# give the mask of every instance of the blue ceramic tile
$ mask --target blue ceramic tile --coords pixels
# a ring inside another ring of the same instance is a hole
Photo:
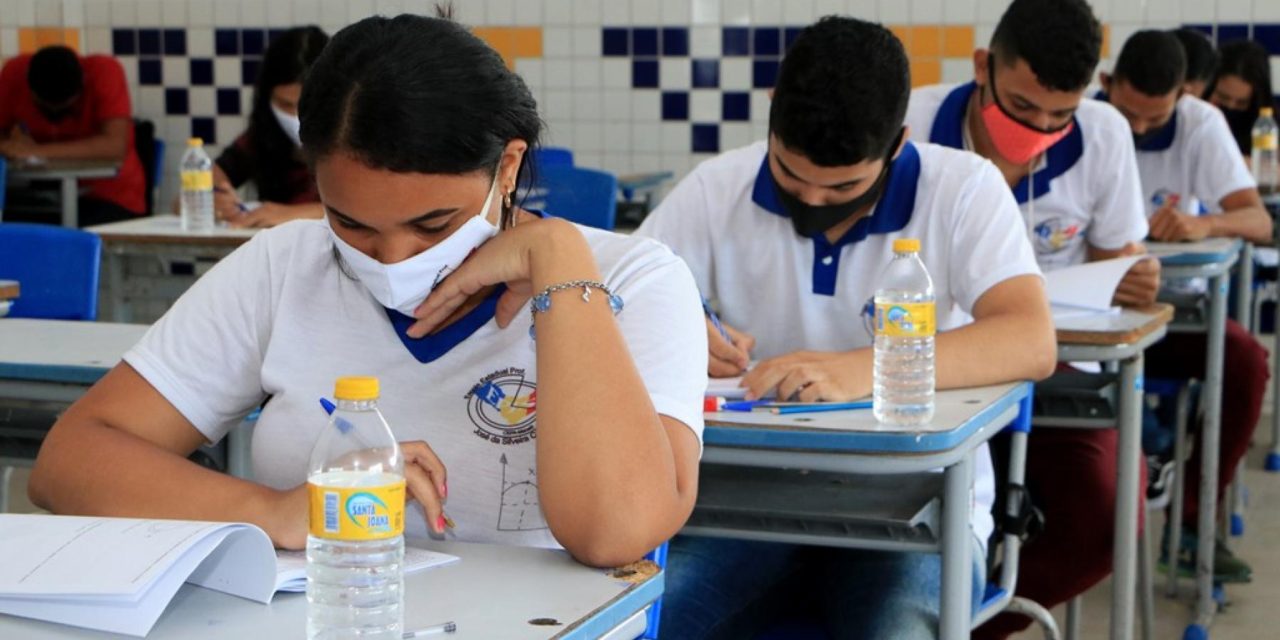
[[[163,84],[161,59],[155,58],[138,59],[138,75],[140,85],[146,85],[150,86]]]
[[[241,90],[238,88],[220,88],[216,90],[216,106],[218,115],[241,115]]]
[[[243,55],[249,55],[258,56],[262,55],[265,48],[265,31],[254,29],[246,29],[241,31],[242,45],[242,51]]]
[[[750,120],[750,94],[747,92],[725,92],[722,96],[722,119],[725,121],[746,121]]]
[[[1267,49],[1272,56],[1280,56],[1280,24],[1255,24],[1253,39]]]
[[[633,88],[658,88],[659,67],[657,59],[637,59],[632,61],[632,84]]]
[[[205,145],[216,144],[216,122],[214,118],[210,117],[194,117],[191,121],[191,136],[201,138]]]
[[[779,28],[775,27],[756,27],[753,36],[754,41],[752,50],[755,56],[772,56],[781,54],[781,32]]]
[[[758,88],[773,88],[776,83],[779,68],[780,64],[778,60],[753,60],[753,87]]]
[[[727,56],[746,56],[750,55],[750,30],[745,27],[724,27],[722,30],[722,55]]]
[[[693,59],[691,62],[691,79],[693,88],[719,88],[719,59]]]
[[[138,32],[139,53],[143,55],[161,55],[161,33],[159,29],[140,29]]]
[[[602,54],[605,56],[626,56],[630,54],[630,33],[629,29],[623,28],[604,28],[602,31]]]
[[[187,115],[189,112],[188,90],[184,88],[167,88],[165,91],[165,113],[168,115]]]
[[[659,54],[659,32],[657,28],[647,27],[635,28],[632,31],[632,54],[636,56],[655,56]]]
[[[166,29],[163,33],[163,43],[165,55],[186,55],[186,32],[182,29]]]
[[[678,91],[668,91],[661,94],[661,116],[663,121],[684,121],[689,119],[689,96],[688,92]]]
[[[685,56],[689,55],[689,32],[687,28],[681,27],[671,27],[662,29],[661,40],[662,38],[662,55],[667,56]]]
[[[1184,24],[1185,27],[1201,32],[1208,36],[1212,37],[1213,29],[1213,25],[1209,24]]]
[[[133,29],[113,29],[112,34],[112,49],[113,55],[119,56],[124,55],[135,55],[137,52],[137,32]]]
[[[242,84],[246,86],[253,85],[256,81],[261,62],[261,58],[245,58],[241,60],[242,76]]]
[[[1245,24],[1219,24],[1217,32],[1218,42],[1219,45],[1229,42],[1249,39],[1249,27]]]
[[[803,29],[802,27],[787,27],[784,31],[784,51],[790,48]]]
[[[221,56],[236,55],[240,55],[240,43],[239,32],[234,29],[217,29],[215,32],[215,54]]]
[[[273,28],[268,30],[267,35],[267,42],[268,44],[287,31],[287,29],[279,28]]]
[[[204,58],[191,58],[189,66],[189,75],[191,84],[197,86],[208,86],[213,84],[213,63],[212,59]]]
[[[719,134],[719,124],[692,124],[691,143],[693,152],[710,153],[718,153],[720,149]]]

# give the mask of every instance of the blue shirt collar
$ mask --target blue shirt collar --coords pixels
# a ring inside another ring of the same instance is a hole
[[[1073,117],[1073,127],[1069,134],[1045,152],[1045,166],[1033,173],[1034,185],[1030,185],[1026,176],[1012,188],[1017,203],[1024,204],[1029,200],[1028,193],[1029,185],[1035,198],[1039,198],[1051,191],[1051,181],[1070,170],[1082,157],[1084,148],[1082,128],[1078,118]],[[937,113],[930,132],[930,142],[958,149],[964,149],[963,128],[965,124],[965,115],[970,98],[977,86],[975,81],[955,87],[944,99]]]
[[[1141,144],[1136,146],[1136,152],[1153,152],[1164,151],[1171,148],[1176,137],[1177,123],[1177,103],[1181,98],[1175,104],[1175,108],[1170,118],[1157,135]],[[1104,91],[1100,91],[1095,94],[1095,99],[1109,103],[1109,95]]]

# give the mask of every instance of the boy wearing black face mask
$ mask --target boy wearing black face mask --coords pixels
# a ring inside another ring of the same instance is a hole
[[[879,274],[891,258],[894,238],[918,237],[937,295],[937,385],[948,388],[1045,377],[1053,369],[1055,346],[1042,280],[1007,188],[989,162],[935,145],[908,142],[903,122],[910,85],[903,45],[883,26],[849,18],[827,17],[800,33],[782,63],[771,106],[769,138],[704,162],[676,186],[636,233],[665,242],[688,263],[703,295],[719,303],[730,340],[708,321],[712,376],[741,374],[750,354],[761,361],[742,379],[750,397],[773,395],[807,401],[855,399],[871,393],[871,335],[869,308]],[[663,625],[685,638],[748,637],[776,598],[782,578],[803,572],[803,584],[821,585],[810,600],[819,604],[832,637],[921,638],[936,634],[939,567],[937,555],[808,548],[792,545],[677,537],[671,544]],[[983,547],[992,528],[993,470],[984,448],[975,471],[975,598],[981,595]]]
[[[81,186],[88,189],[79,202],[79,220],[82,227],[125,219],[145,213],[145,183],[142,165],[134,148],[132,116],[127,85],[122,68],[115,59],[104,55],[80,56],[65,46],[51,46],[10,59],[0,71],[0,153],[12,160],[33,157],[48,159],[86,159],[119,161],[122,165],[114,178],[80,180]],[[5,213],[10,220],[26,217],[11,204]]]
[[[1253,242],[1269,243],[1272,237],[1272,220],[1263,207],[1254,179],[1241,160],[1224,116],[1209,104],[1181,92],[1186,63],[1183,48],[1176,36],[1168,32],[1149,30],[1135,33],[1124,45],[1112,74],[1100,74],[1106,93],[1102,97],[1117,108],[1133,128],[1139,171],[1153,238],[1165,241],[1198,240],[1207,237],[1240,237]],[[1220,465],[1218,483],[1219,499],[1232,478],[1257,426],[1269,375],[1266,349],[1238,322],[1228,319],[1225,342]],[[1145,368],[1153,376],[1203,379],[1206,342],[1203,334],[1174,333],[1146,352]],[[1183,549],[1178,558],[1183,570],[1193,570],[1194,528],[1198,510],[1198,492],[1188,491],[1185,498]],[[1221,544],[1215,556],[1215,576],[1222,581],[1247,582],[1252,570]],[[1194,456],[1188,468],[1187,486],[1199,486],[1199,458]]]

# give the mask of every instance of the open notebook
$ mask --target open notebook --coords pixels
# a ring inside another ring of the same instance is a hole
[[[184,581],[262,603],[269,603],[277,591],[298,592],[305,591],[305,553],[275,550],[266,532],[251,524],[164,520],[61,516],[33,514],[0,514],[0,613],[137,636],[146,636]],[[405,546],[405,573],[450,564],[458,557]]]

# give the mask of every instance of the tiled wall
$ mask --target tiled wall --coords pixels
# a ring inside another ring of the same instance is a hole
[[[972,48],[985,45],[1008,0],[454,0],[456,17],[493,45],[531,86],[549,126],[547,143],[574,148],[578,163],[622,173],[667,169],[681,175],[703,158],[765,136],[770,87],[783,51],[800,27],[825,14],[844,13],[888,24],[907,45],[916,84],[970,79]],[[86,53],[112,53],[123,62],[137,115],[152,121],[173,150],[192,134],[211,140],[215,152],[242,131],[251,100],[253,78],[265,46],[274,31],[297,24],[317,24],[331,34],[352,21],[373,14],[430,13],[435,3],[429,0],[0,0],[0,56],[5,57],[62,41]],[[1223,39],[1255,37],[1280,57],[1280,0],[1097,0],[1092,3],[1107,29],[1106,58],[1137,28],[1200,24]],[[170,152],[161,203],[170,201],[175,181],[176,153]],[[1280,86],[1280,59],[1272,58],[1276,86]]]

